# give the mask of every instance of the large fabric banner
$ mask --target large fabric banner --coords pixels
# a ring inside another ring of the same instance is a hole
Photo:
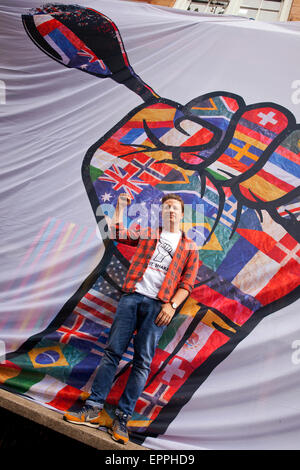
[[[186,204],[182,229],[197,243],[200,263],[196,283],[190,296],[180,307],[161,338],[152,363],[150,375],[129,424],[132,440],[153,449],[215,449],[300,448],[300,321],[298,312],[300,245],[300,81],[298,57],[300,46],[300,24],[292,23],[265,24],[238,17],[206,15],[118,0],[81,0],[80,5],[64,2],[46,5],[36,0],[3,0],[1,8],[1,47],[0,98],[1,124],[1,223],[0,386],[61,413],[79,408],[90,392],[95,374],[100,363],[134,248],[108,238],[108,222],[114,212],[119,194],[126,193],[133,199],[123,222],[130,228],[157,226],[161,219],[159,208],[162,196],[169,192],[180,194]],[[133,341],[121,360],[105,409],[109,424],[131,369]]]

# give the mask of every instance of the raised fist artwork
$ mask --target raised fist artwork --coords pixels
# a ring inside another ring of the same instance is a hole
[[[164,192],[179,193],[187,208],[182,228],[198,245],[200,265],[194,290],[178,311],[162,336],[152,363],[151,372],[144,390],[137,403],[129,428],[134,434],[142,436],[162,434],[170,423],[212,371],[263,318],[295,300],[298,294],[300,235],[298,216],[300,204],[299,170],[300,156],[300,128],[291,111],[273,102],[246,103],[242,97],[226,91],[212,91],[183,105],[161,97],[136,74],[130,64],[117,26],[106,16],[92,9],[73,5],[45,5],[23,16],[23,24],[31,40],[51,58],[68,67],[103,78],[111,78],[141,97],[142,103],[122,118],[120,122],[91,146],[83,158],[82,178],[105,245],[105,252],[100,263],[43,333],[30,339],[9,359],[18,366],[42,373],[37,359],[50,362],[46,373],[58,378],[69,386],[88,393],[97,367],[100,362],[121,290],[134,248],[107,238],[105,203],[115,208],[120,194],[128,195],[125,223],[129,228],[136,219],[135,205],[143,207],[148,217],[141,217],[141,226],[149,224],[153,207],[159,205]],[[132,351],[131,344],[120,364],[113,388],[107,400],[108,420],[121,394],[130,370]],[[159,214],[154,219],[159,222]]]

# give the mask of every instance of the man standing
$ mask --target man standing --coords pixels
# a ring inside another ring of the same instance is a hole
[[[164,330],[171,320],[177,308],[187,297],[192,290],[198,270],[199,259],[196,244],[179,229],[184,215],[184,203],[180,196],[170,193],[162,197],[162,226],[154,230],[150,228],[141,230],[137,233],[127,229],[122,225],[124,210],[131,200],[127,194],[121,194],[118,199],[116,210],[110,224],[110,237],[120,242],[137,247],[134,254],[122,288],[123,294],[120,299],[106,347],[92,387],[91,394],[84,407],[77,413],[66,412],[64,419],[70,422],[95,427],[101,426],[101,413],[106,398],[111,388],[117,367],[135,331],[137,332],[134,339],[134,354],[131,371],[124,391],[119,401],[112,427],[109,431],[113,439],[124,444],[128,442],[127,422],[130,418],[146,383],[157,344]]]

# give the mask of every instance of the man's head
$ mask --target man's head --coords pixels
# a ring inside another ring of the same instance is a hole
[[[166,230],[173,231],[178,231],[179,229],[180,223],[184,215],[184,203],[181,197],[176,194],[170,193],[164,195],[161,201],[162,205],[162,222],[163,226]]]

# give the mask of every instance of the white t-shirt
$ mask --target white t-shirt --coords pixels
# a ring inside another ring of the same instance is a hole
[[[152,298],[157,298],[157,295],[161,287],[178,244],[182,234],[181,231],[177,232],[170,232],[163,229],[157,242],[156,247],[147,267],[142,279],[136,284],[135,291]]]

